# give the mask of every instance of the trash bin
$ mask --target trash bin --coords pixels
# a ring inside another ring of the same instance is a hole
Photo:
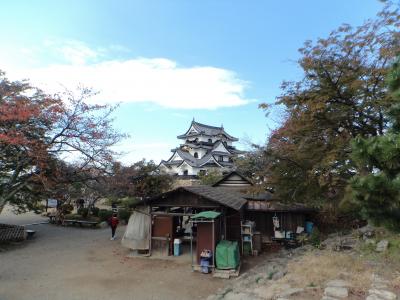
[[[313,222],[307,221],[305,224],[305,229],[306,233],[311,234],[313,230],[314,225]]]
[[[210,259],[208,258],[201,258],[200,260],[201,272],[205,274],[208,274],[210,271],[209,264],[210,266]]]
[[[213,265],[213,260],[212,251],[210,250],[205,249],[201,252],[200,257],[200,262],[201,272],[207,274],[211,272],[211,265]]]
[[[28,230],[30,229],[26,230],[27,238],[28,239],[32,239],[35,233],[35,230]]]
[[[179,239],[174,239],[174,256],[180,256],[182,252],[181,249],[181,242],[183,242]]]

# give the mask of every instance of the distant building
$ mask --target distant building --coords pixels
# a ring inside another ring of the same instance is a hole
[[[160,169],[168,174],[182,176],[196,176],[211,169],[219,169],[222,173],[234,170],[233,157],[244,152],[236,149],[233,145],[238,139],[230,135],[224,130],[223,126],[217,127],[207,125],[196,122],[193,120],[188,130],[183,134],[176,137],[184,142],[178,147],[171,150],[174,154],[166,161],[161,161],[160,165]]]

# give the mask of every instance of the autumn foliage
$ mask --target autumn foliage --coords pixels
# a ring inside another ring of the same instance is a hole
[[[398,6],[387,5],[375,20],[370,20],[361,26],[354,28],[349,25],[344,25],[335,30],[326,38],[321,38],[315,42],[307,41],[300,51],[301,57],[298,62],[303,72],[302,80],[282,83],[282,95],[275,101],[275,106],[283,108],[285,116],[283,123],[272,133],[264,150],[265,162],[263,172],[267,179],[266,185],[274,188],[277,197],[284,201],[303,202],[320,207],[330,207],[334,210],[343,198],[348,181],[358,172],[355,164],[351,157],[351,140],[358,136],[366,137],[383,135],[388,127],[389,122],[387,111],[393,101],[391,94],[387,90],[385,79],[389,69],[400,49],[400,35],[398,30],[400,23]],[[262,108],[268,109],[272,105],[263,104]]]
[[[111,124],[114,107],[88,104],[87,100],[93,95],[92,91],[82,88],[78,94],[67,92],[56,95],[49,95],[31,86],[26,81],[18,82],[11,82],[6,78],[4,73],[0,72],[0,209],[8,202],[12,203],[22,208],[35,208],[43,195],[54,193],[53,187],[59,183],[60,179],[65,177],[62,159],[74,164],[75,172],[97,173],[107,171],[113,158],[114,152],[110,148],[124,136],[114,131]]]

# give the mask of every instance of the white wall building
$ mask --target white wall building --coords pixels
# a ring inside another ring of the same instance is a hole
[[[160,169],[165,172],[172,175],[186,176],[189,175],[195,176],[202,172],[206,172],[211,169],[218,169],[224,172],[231,171],[234,167],[232,158],[243,152],[236,149],[231,143],[238,141],[238,139],[226,133],[223,127],[216,127],[198,123],[193,120],[189,128],[186,133],[177,137],[184,142],[177,148],[171,150],[174,154],[166,161],[161,161],[160,165]]]

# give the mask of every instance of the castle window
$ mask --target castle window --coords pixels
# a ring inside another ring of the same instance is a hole
[[[198,158],[198,153],[196,151],[194,154],[194,158]]]
[[[218,157],[218,161],[223,161],[223,156],[222,155]]]
[[[183,173],[183,175],[188,175],[188,170],[184,170]]]
[[[212,143],[212,139],[208,139],[208,143]]]

